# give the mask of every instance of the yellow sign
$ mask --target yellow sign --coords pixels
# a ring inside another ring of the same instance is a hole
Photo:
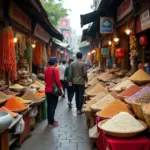
[[[32,22],[30,18],[18,7],[17,7],[15,3],[11,2],[9,10],[9,15],[11,18],[11,19],[15,21],[27,29],[31,31],[32,29]]]

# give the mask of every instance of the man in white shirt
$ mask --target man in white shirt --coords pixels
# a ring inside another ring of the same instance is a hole
[[[61,81],[64,92],[65,92],[65,82],[66,84],[65,79],[65,74],[66,66],[66,62],[67,61],[63,60],[61,65],[59,67],[59,71],[60,81]],[[65,97],[65,93],[64,96],[62,97]]]

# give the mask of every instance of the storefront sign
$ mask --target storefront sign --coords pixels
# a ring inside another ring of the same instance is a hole
[[[27,29],[31,31],[32,29],[32,22],[30,18],[19,8],[17,7],[15,3],[11,2],[9,12],[9,14],[11,18],[12,19]]]
[[[123,0],[123,1],[117,9],[117,21],[120,21],[122,19],[132,11],[133,7],[133,1],[131,0]]]
[[[141,26],[141,30],[144,30],[150,28],[150,11],[148,10],[146,11],[140,15]]]
[[[108,17],[101,17],[100,20],[100,33],[104,34],[108,34],[113,32],[113,19]]]
[[[47,43],[49,42],[50,36],[39,24],[36,24],[35,30],[34,31],[34,35],[42,40]]]
[[[69,19],[65,18],[61,18],[60,21],[60,28],[62,28],[66,29],[70,28],[70,23]]]
[[[65,37],[70,37],[71,33],[70,31],[63,31],[64,38]]]
[[[104,56],[108,56],[109,52],[109,49],[107,48],[102,48],[101,51],[101,55]]]

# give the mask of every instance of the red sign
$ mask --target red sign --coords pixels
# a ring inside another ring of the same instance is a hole
[[[61,18],[60,21],[60,28],[69,28],[69,20],[65,18]]]
[[[64,37],[70,37],[71,33],[70,31],[64,31],[63,33]]]
[[[10,17],[15,21],[27,29],[31,31],[32,27],[32,22],[30,18],[19,8],[17,7],[15,3],[11,2],[9,12]]]
[[[123,1],[117,9],[117,21],[120,21],[122,19],[131,12],[133,8],[133,4],[132,0],[123,0]]]
[[[49,42],[50,36],[39,24],[36,24],[35,30],[34,31],[34,35],[42,40],[47,43]]]

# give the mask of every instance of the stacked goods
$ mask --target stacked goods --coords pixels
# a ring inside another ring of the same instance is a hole
[[[132,114],[131,109],[130,111],[129,106],[124,103],[123,102],[119,100],[116,100],[110,104],[101,111],[100,111],[96,114],[101,117],[99,118],[111,118],[121,112],[129,112],[127,113]]]
[[[16,99],[17,100],[21,103],[27,104],[32,103],[32,100],[29,100],[23,99],[20,97],[15,97]]]
[[[105,108],[110,104],[115,101],[116,98],[110,94],[108,94],[102,98],[97,102],[96,103],[91,105],[90,108],[95,111],[103,110]]]
[[[148,74],[144,71],[141,69],[137,71],[130,77],[130,80],[136,83],[139,83],[142,82],[140,83],[144,82],[142,83],[150,82],[150,78],[149,74]]]
[[[139,91],[129,98],[128,98],[127,102],[132,103],[133,102],[142,104],[146,104],[150,103],[150,87],[148,86],[145,87]]]
[[[14,118],[18,116],[18,114],[11,111],[5,107],[4,106],[0,108],[0,112],[7,112],[8,113]]]
[[[86,92],[86,94],[90,96],[94,96],[98,94],[100,92],[106,92],[106,89],[99,83],[97,84],[95,84],[97,85],[93,87],[93,88]]]
[[[145,87],[126,100],[127,103],[131,103],[129,104],[131,105],[134,112],[139,119],[144,120],[143,111],[142,109],[143,105],[150,103],[150,87],[149,86]]]
[[[117,85],[110,89],[112,91],[121,91],[128,88],[133,85],[135,84],[131,81],[129,80],[125,80],[121,82],[117,84]]]
[[[12,97],[14,96],[10,95],[7,95],[0,91],[0,99],[4,99],[7,100]]]
[[[136,85],[133,85],[131,86],[119,94],[120,97],[129,97],[133,95],[139,91],[140,89],[140,87]]]
[[[21,91],[25,88],[24,87],[18,84],[14,84],[13,86],[10,86],[10,90],[11,89],[15,91]]]
[[[36,84],[34,84],[34,83],[30,85],[30,88],[40,88],[40,86]]]
[[[27,105],[21,103],[14,97],[10,99],[5,103],[5,105],[4,106],[8,109],[15,112],[18,112],[26,110],[28,107]]]
[[[150,103],[148,104],[143,106],[143,109],[142,107],[144,118],[146,122],[150,129]]]
[[[42,100],[42,98],[38,97],[40,96],[35,95],[35,93],[31,91],[26,91],[26,93],[20,98],[31,100],[35,103],[41,102]]]
[[[3,90],[3,93],[7,95],[16,95],[16,92],[15,92],[8,90]]]
[[[42,98],[45,97],[45,93],[34,92],[36,93],[34,94]]]
[[[112,132],[121,133],[139,132],[137,131],[141,130],[141,131],[145,128],[143,124],[137,120],[130,114],[126,112],[122,112],[118,114],[113,117],[102,125],[101,124],[101,129]]]

